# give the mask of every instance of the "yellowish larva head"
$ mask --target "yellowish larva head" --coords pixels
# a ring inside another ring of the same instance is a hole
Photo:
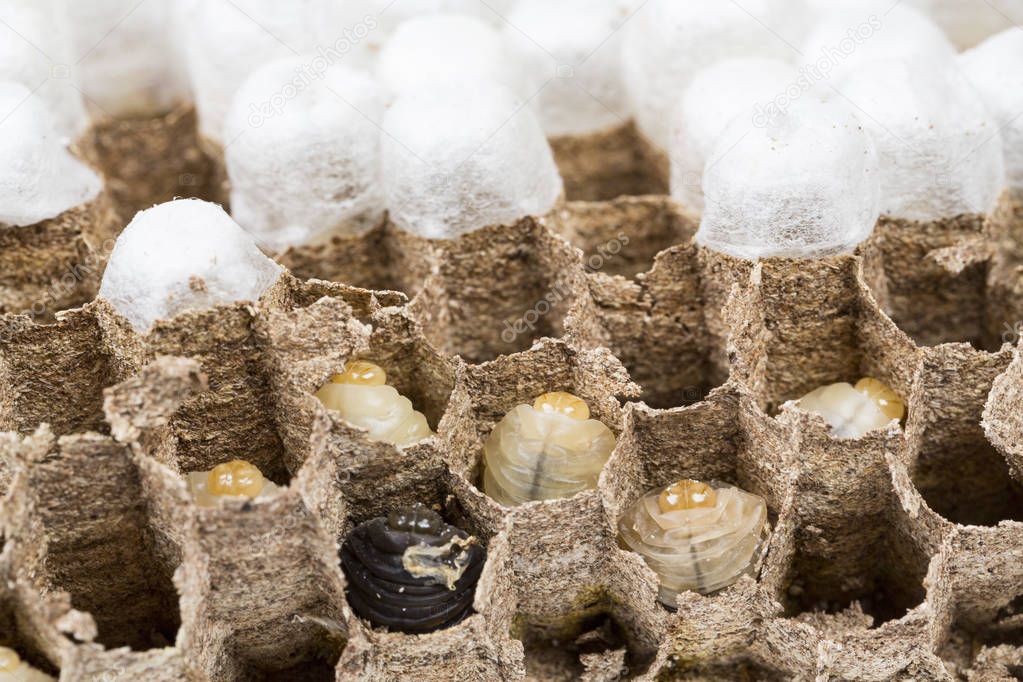
[[[570,393],[560,391],[545,393],[536,399],[533,406],[537,411],[559,413],[580,420],[589,419],[590,414],[588,406],[584,400]]]
[[[235,460],[215,466],[207,475],[207,488],[210,494],[221,496],[242,496],[254,499],[262,490],[265,484],[265,479],[258,468],[245,460]]]
[[[342,373],[332,376],[331,383],[372,386],[386,384],[386,372],[378,365],[369,361],[359,360],[350,360],[346,364]]]
[[[895,391],[882,382],[874,378],[866,377],[857,382],[854,389],[866,395],[873,400],[887,418],[900,420],[904,417],[906,410],[905,403]]]
[[[661,493],[658,499],[658,505],[662,513],[705,507],[711,508],[715,506],[717,501],[717,493],[709,484],[690,479],[684,479],[668,486]]]
[[[13,672],[19,668],[21,664],[21,659],[17,652],[11,648],[0,646],[0,672]]]

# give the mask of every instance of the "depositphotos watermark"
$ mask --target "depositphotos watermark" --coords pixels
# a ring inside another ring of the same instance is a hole
[[[323,79],[330,67],[338,63],[373,31],[379,26],[377,19],[372,15],[366,15],[361,22],[342,30],[342,35],[331,46],[318,46],[309,62],[296,69],[296,76],[284,85],[267,100],[259,103],[253,102],[249,104],[250,111],[247,120],[251,127],[259,128],[268,120],[282,114],[287,104],[315,82]]]
[[[527,332],[534,333],[540,320],[547,316],[555,306],[565,300],[572,293],[560,282],[552,286],[550,290],[525,313],[513,322],[505,321],[505,327],[501,333],[501,339],[506,343],[512,343],[520,336]],[[603,268],[607,262],[617,256],[630,241],[627,235],[619,233],[616,237],[597,248],[597,252],[587,257],[584,263],[585,270],[589,273],[597,272]]]
[[[828,79],[836,68],[855,53],[860,46],[872,38],[883,26],[882,19],[873,13],[861,24],[848,30],[847,35],[835,45],[824,46],[816,60],[804,65],[799,69],[797,78],[765,104],[759,102],[754,106],[752,122],[755,127],[762,128],[769,126],[776,117],[785,113],[792,103],[814,88],[819,83]]]

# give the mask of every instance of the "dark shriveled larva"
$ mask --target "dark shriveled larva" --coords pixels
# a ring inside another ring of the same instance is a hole
[[[420,504],[394,510],[386,517],[378,517],[357,526],[342,546],[341,562],[348,581],[347,600],[354,611],[372,624],[407,633],[426,633],[453,625],[470,613],[476,585],[484,564],[485,552],[476,539],[459,529],[444,522],[437,513]]]

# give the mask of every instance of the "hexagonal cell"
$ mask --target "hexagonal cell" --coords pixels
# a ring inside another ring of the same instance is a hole
[[[545,220],[549,228],[583,251],[585,268],[589,274],[602,273],[612,277],[618,275],[631,279],[650,270],[658,253],[673,246],[688,243],[698,227],[693,221],[681,213],[670,199],[664,196],[650,196],[636,197],[627,196],[607,201],[571,201],[553,211]]]
[[[605,228],[615,229],[619,223],[630,227],[596,248],[598,252],[588,256],[604,269],[586,267],[596,314],[593,319],[572,318],[572,332],[581,344],[609,347],[625,364],[634,380],[643,388],[642,400],[653,407],[665,408],[696,403],[727,378],[730,370],[726,349],[727,329],[718,310],[730,294],[733,275],[722,277],[721,268],[690,240],[695,228],[666,198],[654,197],[611,201],[599,215],[593,206],[577,211],[577,222],[562,220],[569,239],[581,244],[598,236],[603,240]],[[613,258],[599,253],[608,245],[624,244]]]
[[[985,407],[994,382],[1008,367],[1013,356],[1009,348],[995,354],[977,351],[965,344],[954,344],[926,350],[914,388],[914,402],[925,407],[926,411],[911,417],[907,424],[907,436],[910,447],[910,475],[931,509],[956,524],[993,526],[1004,520],[1023,520],[1023,485],[1012,478],[1005,456],[993,447],[985,433],[982,422]]]
[[[920,223],[882,217],[871,239],[861,250],[875,268],[868,278],[879,303],[897,325],[922,346],[936,346],[943,343],[965,342],[980,350],[997,351],[1005,342],[1014,343],[1019,337],[1019,322],[1023,312],[1015,298],[1023,283],[1023,272],[1012,251],[999,248],[999,238],[1008,228],[1003,224],[1012,218],[1008,197],[990,214],[969,214],[930,223]]]
[[[152,523],[148,510],[149,500],[128,448],[97,434],[55,437],[44,429],[23,441],[17,453],[18,463],[12,486],[11,528],[16,538],[13,555],[17,573],[42,590],[68,592],[73,606],[92,615],[99,629],[97,641],[109,647],[128,646],[140,650],[172,646],[181,622],[176,589],[171,579],[181,557],[177,547],[159,541],[160,529]]]
[[[691,406],[659,410],[631,403],[626,407],[623,430],[617,447],[602,476],[601,485],[607,497],[606,506],[614,528],[625,509],[647,492],[683,479],[726,482],[767,499],[770,517],[776,518],[790,485],[786,462],[789,456],[785,446],[772,431],[779,430],[766,418],[757,423],[748,400],[733,383],[714,390],[707,399]],[[677,433],[688,433],[687,439],[676,438]]]
[[[494,428],[511,410],[520,405],[532,405],[539,396],[552,391],[566,391],[584,400],[589,408],[590,418],[601,422],[614,432],[620,431],[621,407],[617,397],[635,393],[635,386],[630,384],[623,367],[606,349],[580,350],[563,341],[545,339],[528,350],[478,365],[466,367],[461,371],[452,394],[451,406],[441,425],[441,434],[446,442],[445,454],[455,471],[477,485],[477,490],[482,491],[483,454],[485,442]]]
[[[566,198],[571,201],[587,201],[592,202],[612,199],[622,195],[667,195],[668,185],[664,172],[650,156],[648,146],[644,144],[633,122],[628,122],[588,134],[555,136],[549,139],[556,162],[564,181]]]
[[[810,261],[769,259],[754,267],[749,285],[731,303],[725,313],[735,331],[730,340],[733,375],[749,388],[763,410],[775,415],[786,401],[798,399],[815,389],[836,382],[855,382],[864,377],[878,378],[907,401],[921,352],[878,307],[864,281],[862,260],[851,255]]]
[[[200,668],[212,679],[236,680],[269,679],[330,680],[347,636],[341,602],[344,584],[332,558],[334,546],[331,538],[305,503],[299,490],[293,485],[266,499],[195,510],[195,535],[185,540],[185,552],[193,561],[178,579],[182,589],[183,650],[195,654]]]
[[[954,526],[931,569],[928,600],[934,613],[935,641],[939,654],[960,673],[973,666],[984,667],[983,662],[990,655],[992,665],[1001,660],[1013,665],[1017,663],[1015,649],[1023,645],[1023,572],[1018,561],[1023,525],[1018,522],[1005,522],[995,527]]]
[[[897,545],[901,538],[880,538],[880,550],[875,557],[886,566],[873,575],[865,574],[849,577],[850,585],[841,587],[822,579],[822,573],[830,573],[818,558],[799,553],[794,559],[791,572],[788,577],[790,581],[785,607],[788,617],[797,617],[811,613],[813,618],[819,618],[823,615],[833,617],[836,624],[847,617],[851,620],[858,614],[866,615],[866,627],[876,628],[886,623],[899,620],[923,602],[925,592],[923,581],[926,574],[926,556],[909,557],[903,555]],[[907,566],[914,564],[908,574],[899,572]],[[811,538],[802,535],[800,542],[813,542]]]
[[[819,624],[820,628],[875,628],[902,619],[925,598],[924,580],[940,537],[909,519],[896,492],[888,457],[904,458],[905,440],[899,428],[872,431],[859,438],[837,439],[819,416],[786,407],[779,419],[786,431],[793,457],[792,522],[792,554],[777,575],[776,590],[788,616]]]
[[[125,368],[119,348],[106,332],[107,318],[97,305],[89,304],[83,308],[61,313],[52,324],[36,324],[26,316],[4,316],[2,323],[3,342],[0,346],[0,427],[25,434],[33,432],[41,422],[48,422],[55,433],[62,434],[92,430],[103,432],[107,428],[102,418],[103,389],[119,380]]]
[[[312,278],[338,282],[367,289],[399,291],[411,297],[421,290],[432,269],[437,256],[438,242],[420,238],[400,230],[385,219],[377,226],[360,235],[330,237],[322,241],[289,249],[279,255],[278,260],[297,276],[304,279]]]
[[[424,414],[431,428],[435,431],[447,407],[455,377],[455,362],[435,350],[405,309],[394,304],[405,300],[400,294],[389,292],[369,292],[334,283],[308,282],[300,288],[316,292],[301,303],[266,311],[259,327],[267,339],[266,352],[275,399],[273,408],[278,430],[285,444],[289,469],[298,470],[314,443],[312,436],[321,422],[329,423],[329,440],[349,463],[361,461],[368,466],[367,471],[379,469],[375,461],[380,444],[370,444],[363,430],[346,423],[338,412],[325,408],[315,394],[351,360],[364,360],[379,365],[386,373],[386,383],[411,401],[414,409]],[[375,454],[362,459],[365,447]],[[388,457],[400,457],[393,447]]]
[[[512,626],[512,636],[522,642],[525,656],[526,680],[560,682],[566,682],[600,674],[605,679],[627,680],[638,677],[646,673],[652,661],[652,655],[629,651],[627,637],[612,617],[605,612],[590,616],[579,625],[580,634],[568,641],[549,639],[543,631],[532,627],[521,617]]]
[[[114,119],[104,117],[96,121],[87,133],[90,138],[82,148],[91,161],[104,172],[109,191],[126,225],[136,212],[173,199],[201,196],[208,183],[209,161],[198,147],[196,111],[193,105],[183,104],[170,111],[156,116]]]
[[[375,479],[354,473],[350,466],[324,449],[314,452],[298,476],[296,484],[313,504],[336,548],[341,547],[357,524],[384,515],[404,505],[421,504],[440,513],[444,520],[474,536],[487,551],[481,579],[475,588],[474,610],[456,624],[424,634],[414,635],[393,631],[374,625],[346,607],[347,619],[344,625],[348,640],[337,669],[354,677],[361,675],[404,676],[415,666],[429,666],[436,675],[447,674],[456,677],[473,671],[478,674],[498,676],[508,666],[517,667],[514,652],[507,651],[497,623],[511,617],[503,614],[503,587],[493,585],[493,575],[504,575],[505,552],[491,553],[499,528],[480,512],[478,502],[465,494],[465,487],[438,459],[428,459],[416,467],[395,467],[384,464],[389,473],[386,489]],[[336,552],[332,554],[332,570],[341,575],[340,557]]]
[[[994,526],[1005,520],[1023,521],[1023,487],[1010,477],[1004,458],[991,445],[978,445],[974,447],[958,446],[943,450],[931,450],[918,461],[913,472],[913,479],[931,508],[943,517],[956,524],[967,525]]]
[[[655,679],[700,679],[700,675],[714,675],[726,670],[746,669],[764,674],[768,680],[774,673],[773,664],[739,644],[759,635],[759,624],[776,608],[761,581],[769,565],[783,565],[790,552],[787,526],[779,521],[790,485],[786,471],[787,454],[784,442],[773,433],[770,417],[753,424],[751,401],[730,384],[714,390],[706,400],[687,407],[657,410],[636,403],[626,406],[623,433],[618,447],[600,480],[608,523],[616,537],[624,511],[646,493],[682,479],[726,482],[766,499],[771,532],[751,568],[750,577],[740,577],[732,585],[704,597],[693,592],[679,593],[679,611],[674,614],[658,603],[649,605],[665,616],[668,630],[653,668]],[[641,560],[639,555],[626,551],[626,555]],[[677,438],[677,433],[687,433],[687,438]],[[644,564],[645,572],[656,578]]]
[[[536,221],[527,218],[512,226],[485,228],[444,243],[435,272],[409,306],[412,314],[421,324],[427,337],[436,348],[450,355],[458,355],[468,362],[485,362],[498,356],[527,350],[539,338],[563,336],[568,316],[591,317],[591,303],[582,265],[575,250]]]
[[[0,315],[22,315],[38,325],[52,322],[58,312],[74,308],[92,300],[97,290],[106,261],[113,248],[113,240],[124,225],[108,193],[104,191],[91,201],[69,209],[52,218],[31,225],[15,226],[0,223]]]

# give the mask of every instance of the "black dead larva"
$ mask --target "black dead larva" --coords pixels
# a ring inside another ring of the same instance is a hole
[[[463,531],[444,522],[437,513],[420,504],[395,510],[386,517],[378,517],[357,526],[342,546],[341,561],[348,582],[347,599],[355,613],[374,624],[408,633],[426,633],[455,624],[470,613],[476,585],[483,567],[485,552],[476,539]]]
[[[615,437],[609,428],[598,420],[590,419],[588,406],[583,400],[569,393],[555,392],[541,395],[532,406],[520,404],[507,414],[495,427],[486,441],[484,449],[484,490],[491,497],[507,507],[530,501],[568,497],[582,490],[594,488],[601,470],[615,446]]]
[[[661,580],[659,600],[668,607],[676,608],[678,593],[687,590],[708,594],[728,586],[751,568],[764,544],[767,511],[764,499],[727,484],[714,482],[710,484],[692,480],[682,480],[664,488],[655,489],[642,497],[626,511],[619,523],[620,538],[625,547],[640,554]]]

